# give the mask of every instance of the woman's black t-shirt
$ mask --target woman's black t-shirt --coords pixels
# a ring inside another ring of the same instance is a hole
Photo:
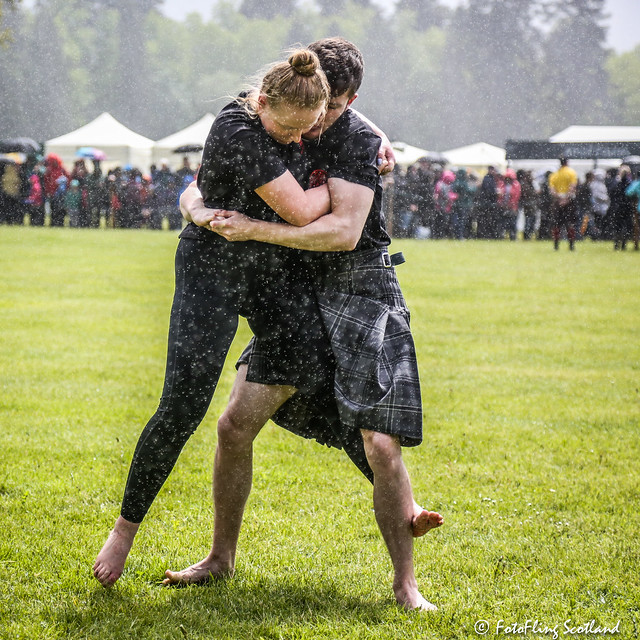
[[[304,168],[300,158],[301,150],[299,144],[282,145],[268,135],[259,118],[248,113],[241,101],[242,94],[239,99],[226,105],[215,118],[204,147],[202,162],[197,181],[205,206],[216,209],[237,210],[250,217],[273,222],[283,222],[275,212],[255,193],[255,189],[276,179],[289,170],[301,180]],[[231,242],[207,228],[189,222],[179,237],[207,242],[217,254],[220,270],[225,271],[240,303],[240,313],[249,319],[257,310],[274,309],[274,299],[290,296],[291,272],[295,267],[298,252],[288,248],[254,241]]]
[[[302,180],[301,148],[297,144],[282,145],[269,136],[258,117],[252,117],[239,101],[234,101],[223,108],[216,117],[204,146],[202,162],[197,181],[206,207],[241,211],[247,216],[271,222],[282,221],[276,213],[255,193],[256,189],[276,179],[289,170],[298,178]],[[182,232],[181,237],[213,240],[222,238],[209,230],[190,223]]]
[[[180,235],[181,240],[200,241],[206,253],[215,255],[215,268],[225,279],[227,292],[220,304],[246,318],[254,334],[262,340],[265,356],[274,366],[269,368],[269,383],[293,385],[301,389],[313,389],[326,383],[331,359],[330,346],[320,319],[310,275],[300,266],[300,252],[286,247],[253,241],[230,242],[209,229],[189,223]],[[202,163],[197,182],[206,207],[240,211],[250,217],[272,222],[283,222],[275,212],[255,193],[255,189],[276,179],[289,170],[301,184],[306,176],[299,144],[281,145],[269,136],[258,117],[252,117],[240,102],[234,101],[223,108],[214,121],[204,147]],[[199,272],[199,277],[207,277],[206,273]]]

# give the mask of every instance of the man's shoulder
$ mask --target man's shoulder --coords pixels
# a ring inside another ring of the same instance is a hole
[[[333,126],[324,132],[320,140],[320,144],[325,144],[328,146],[349,144],[355,142],[371,144],[373,146],[379,145],[381,140],[367,124],[354,112],[348,108],[340,117]]]
[[[350,109],[347,110],[348,120],[348,133],[350,136],[357,137],[370,141],[374,145],[379,145],[381,142],[381,138],[373,130],[357,113]]]

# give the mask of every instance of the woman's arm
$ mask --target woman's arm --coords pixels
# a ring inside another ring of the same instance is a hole
[[[332,212],[305,226],[299,227],[287,224],[267,222],[250,218],[241,214],[228,212],[224,218],[219,217],[211,221],[210,228],[230,241],[241,241],[252,240],[313,251],[349,251],[354,249],[359,240],[373,201],[374,193],[370,188],[333,177],[329,182],[329,189],[333,206]]]
[[[280,209],[281,213],[272,207],[282,218],[294,226],[308,224],[329,211],[330,202],[328,185],[324,185],[307,191],[302,190],[291,174],[287,172],[275,180],[257,189],[256,193],[261,190],[264,195],[263,200],[271,206],[270,201]],[[209,223],[216,218],[236,212],[227,212],[223,210],[205,207],[201,193],[194,180],[180,196],[180,209],[184,219],[197,225],[209,228]],[[303,194],[308,194],[308,199],[300,196],[287,179],[283,179],[287,174]],[[284,211],[289,192],[295,200],[294,204],[289,203],[287,211]],[[296,206],[301,208],[298,216],[294,215]]]
[[[255,192],[284,220],[295,226],[300,226],[308,224],[330,211],[331,203],[327,184],[306,191],[301,188],[291,173],[287,171],[276,179],[256,189]],[[180,209],[184,219],[199,226],[208,226],[209,222],[215,218],[218,210],[205,207],[200,191],[195,180],[185,189],[180,198]]]
[[[209,228],[209,223],[219,215],[219,210],[207,208],[205,206],[200,192],[195,181],[192,181],[180,196],[180,210],[184,219],[188,222],[192,222],[197,225],[202,227]]]
[[[292,225],[299,226],[306,225],[331,211],[331,203],[328,186],[324,185],[305,191],[298,183],[291,173],[287,171],[279,177],[264,185],[255,189],[256,194],[274,211],[284,220]]]

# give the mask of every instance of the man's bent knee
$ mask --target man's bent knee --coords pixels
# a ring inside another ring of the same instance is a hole
[[[257,434],[244,423],[238,420],[232,411],[227,408],[218,421],[217,427],[218,439],[218,445],[228,449],[238,449],[250,447]]]

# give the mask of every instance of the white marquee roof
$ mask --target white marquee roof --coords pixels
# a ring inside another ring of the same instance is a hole
[[[76,146],[87,146],[99,148],[105,150],[112,147],[130,147],[140,149],[149,149],[154,145],[152,140],[134,132],[118,121],[110,113],[104,112],[92,121],[77,129],[61,136],[51,139],[45,143],[47,147]]]
[[[184,145],[197,144],[204,145],[215,117],[212,113],[207,113],[201,119],[187,127],[168,136],[157,141],[154,146],[165,149],[173,149]]]
[[[498,167],[506,167],[506,151],[502,148],[482,142],[477,143],[444,151],[442,153],[451,165],[463,167],[485,167],[491,165]]]
[[[92,147],[103,151],[106,156],[106,161],[103,165],[103,169],[108,169],[118,165],[123,166],[130,165],[146,171],[150,166],[153,141],[131,130],[117,120],[110,114],[105,112],[90,122],[73,131],[47,141],[45,145],[45,153],[57,153],[69,168],[77,158],[76,153],[80,147]]]
[[[582,143],[611,142],[640,142],[640,126],[583,126],[575,125],[567,128],[549,138],[549,142],[562,143]]]
[[[396,159],[396,163],[402,166],[408,166],[414,164],[419,159],[428,155],[428,151],[408,144],[400,141],[391,142]]]

